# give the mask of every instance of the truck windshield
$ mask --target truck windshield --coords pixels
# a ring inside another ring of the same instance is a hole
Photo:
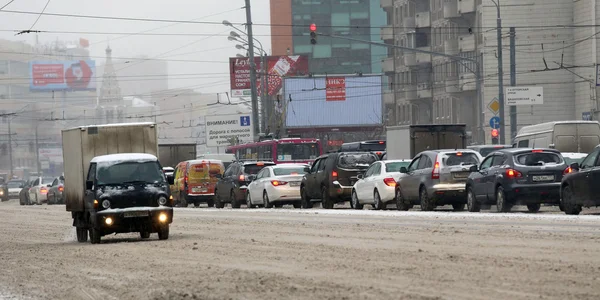
[[[164,175],[157,162],[153,161],[138,162],[136,161],[125,161],[127,162],[111,163],[98,163],[97,178],[98,185],[115,185],[127,182],[161,183],[165,183]]]

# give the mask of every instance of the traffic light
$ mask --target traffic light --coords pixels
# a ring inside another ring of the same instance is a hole
[[[316,29],[317,31],[316,23],[315,25],[314,23],[310,25],[310,41],[312,45],[318,44],[317,43],[317,36]]]
[[[499,133],[498,129],[493,129],[491,130],[492,144],[499,144]]]

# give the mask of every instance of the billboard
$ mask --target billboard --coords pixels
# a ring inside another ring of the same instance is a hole
[[[282,76],[296,76],[308,74],[308,60],[307,56],[299,56],[270,56],[266,57],[268,80],[268,94],[272,96],[278,94],[281,89],[283,81]],[[251,89],[250,78],[250,67],[249,58],[230,58],[230,83],[232,96],[240,97],[241,96],[250,96]],[[261,57],[254,57],[257,75],[257,82],[258,96],[262,95],[262,89],[260,75],[262,66],[261,61]]]
[[[253,128],[251,125],[251,114],[232,114],[230,115],[213,115],[205,117],[206,135],[206,145],[209,147],[229,146],[234,141],[238,143],[246,143],[254,141]]]
[[[285,111],[286,127],[291,128],[340,127],[374,126],[383,124],[382,111],[382,75],[365,75],[363,76],[342,76],[305,78],[307,77],[292,77],[284,79]]]
[[[63,157],[62,148],[38,148],[38,153],[40,161],[46,161],[51,162],[62,163],[63,161]]]
[[[96,91],[96,70],[95,61],[91,60],[82,60],[80,61],[34,61],[30,62],[30,91]]]

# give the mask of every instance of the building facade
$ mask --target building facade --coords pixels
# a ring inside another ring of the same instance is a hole
[[[462,60],[398,49],[390,50],[383,62],[383,70],[390,78],[389,88],[384,94],[384,100],[388,113],[387,123],[391,125],[435,123],[467,123],[474,140],[480,142],[490,141],[490,119],[498,114],[490,104],[499,97],[497,35],[497,6],[490,0],[382,0],[381,5],[388,14],[389,25],[381,29],[381,34],[387,43],[467,58]],[[510,119],[516,117],[517,129],[523,126],[549,121],[581,119],[591,116],[597,119],[596,80],[596,67],[598,59],[598,45],[594,38],[599,0],[566,1],[558,0],[502,0],[500,8],[502,22],[503,64],[503,82],[505,87],[510,86],[510,74],[509,27],[515,27],[516,86],[542,86],[544,90],[543,105],[517,106],[516,115],[511,116],[509,106],[505,106],[505,137],[507,142],[511,142]],[[477,68],[473,60],[480,62],[481,81],[481,94],[477,93],[475,75]]]
[[[311,44],[309,34],[309,26],[313,23],[317,25],[317,31],[327,34],[343,36],[381,43],[382,39],[378,33],[380,27],[386,24],[386,15],[380,5],[380,1],[359,0],[355,1],[331,0],[310,1],[290,0],[271,0],[271,28],[273,55],[309,55],[309,71],[315,74],[330,74],[381,73],[381,58],[385,56],[388,51],[385,47],[324,36],[318,36],[316,45]]]

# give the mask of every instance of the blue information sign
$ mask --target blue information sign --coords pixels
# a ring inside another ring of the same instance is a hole
[[[490,118],[489,124],[492,129],[499,129],[500,127],[500,118],[497,116],[493,116],[495,117]]]

